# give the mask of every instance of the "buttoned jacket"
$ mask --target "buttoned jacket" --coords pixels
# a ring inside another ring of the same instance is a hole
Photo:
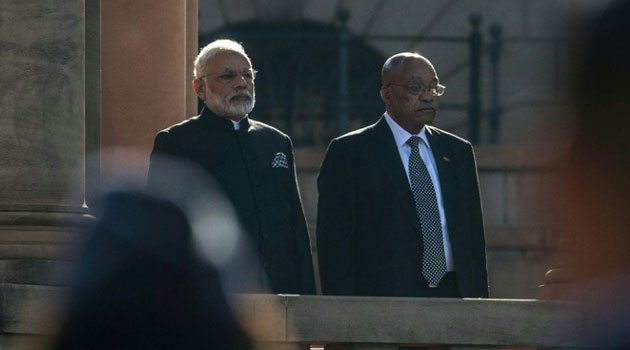
[[[422,286],[427,284],[421,274],[423,244],[421,227],[410,186],[392,132],[383,117],[377,123],[334,139],[329,146],[318,177],[319,196],[317,226],[317,247],[323,294],[337,295],[394,296],[422,296]],[[484,232],[476,166],[471,144],[463,139],[434,127],[426,126],[426,133],[437,167],[448,230],[460,293],[464,297],[488,297],[488,292]]]

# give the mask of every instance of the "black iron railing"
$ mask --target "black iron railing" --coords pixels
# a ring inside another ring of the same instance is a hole
[[[199,34],[200,48],[216,38],[230,38],[243,42],[256,68],[262,73],[257,80],[257,105],[253,113],[254,118],[271,123],[287,131],[299,146],[325,145],[332,138],[359,126],[371,123],[382,114],[383,105],[378,94],[380,87],[380,69],[385,59],[381,53],[371,47],[368,43],[377,41],[398,42],[424,42],[455,43],[468,46],[469,56],[452,70],[441,76],[443,82],[464,68],[469,68],[469,97],[465,103],[441,103],[441,109],[467,111],[468,139],[474,143],[479,143],[482,119],[488,114],[490,121],[490,142],[497,144],[502,110],[499,95],[500,56],[502,45],[501,27],[497,25],[490,27],[490,43],[485,45],[481,16],[475,13],[469,17],[470,31],[467,36],[415,35],[353,35],[346,26],[350,13],[343,9],[338,12],[334,27],[314,23],[290,24],[285,23],[265,24],[253,22],[230,26],[212,34]],[[489,113],[484,113],[482,83],[483,56],[489,56],[490,102]]]

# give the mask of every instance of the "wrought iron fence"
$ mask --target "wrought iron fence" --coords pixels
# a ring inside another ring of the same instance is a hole
[[[287,132],[298,146],[324,146],[332,138],[348,131],[374,122],[385,109],[379,96],[381,67],[386,57],[368,44],[375,41],[392,41],[454,43],[468,46],[469,58],[454,70],[469,68],[469,95],[467,103],[453,104],[441,104],[441,109],[467,111],[468,137],[471,142],[478,144],[483,113],[481,77],[483,57],[489,56],[491,105],[489,109],[491,143],[498,143],[501,111],[499,93],[500,55],[502,44],[501,28],[497,25],[491,26],[489,43],[485,44],[481,16],[475,13],[469,17],[470,31],[468,36],[357,35],[350,32],[346,25],[349,15],[348,11],[340,10],[335,25],[328,25],[312,22],[263,23],[255,21],[234,24],[212,33],[198,35],[200,48],[215,39],[228,38],[242,42],[251,58],[254,66],[260,72],[256,82],[256,107],[252,113],[253,118],[269,123]]]

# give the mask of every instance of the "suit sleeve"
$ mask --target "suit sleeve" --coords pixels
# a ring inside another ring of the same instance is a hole
[[[330,145],[327,151],[318,176],[318,189],[319,193],[317,227],[317,246],[322,292],[326,295],[355,295],[355,267],[356,207],[355,177],[352,170],[351,151],[342,145],[340,141],[334,140]]]
[[[297,257],[298,269],[300,276],[302,294],[315,294],[315,282],[310,238],[306,222],[298,185],[292,144],[290,139],[288,139],[289,157],[289,165],[292,169],[291,200],[291,221],[295,238],[295,246]]]
[[[485,237],[484,231],[482,210],[477,170],[474,152],[472,146],[468,143],[469,153],[469,163],[467,168],[470,173],[467,177],[470,181],[469,186],[470,199],[469,210],[471,214],[469,223],[472,234],[472,248],[474,266],[473,266],[475,286],[476,293],[478,297],[489,297],[488,284],[488,280],[486,262]]]
[[[162,157],[167,156],[178,156],[180,152],[174,139],[172,134],[167,131],[161,131],[156,135],[153,148],[150,157],[149,167],[147,179],[149,187],[159,186],[160,178],[167,177],[168,171],[167,166]]]

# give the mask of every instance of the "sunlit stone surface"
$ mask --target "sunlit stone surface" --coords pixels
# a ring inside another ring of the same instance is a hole
[[[83,1],[2,0],[0,8],[0,65],[3,71],[0,75],[0,103],[2,107],[0,115],[0,210],[36,210],[61,211],[74,210],[83,204],[84,170],[84,14]]]

